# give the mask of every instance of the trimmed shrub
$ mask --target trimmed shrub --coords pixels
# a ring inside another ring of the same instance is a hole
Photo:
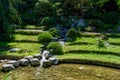
[[[51,42],[52,38],[52,36],[49,32],[45,32],[40,34],[39,33],[38,40],[40,43],[47,43]]]
[[[52,48],[51,54],[58,55],[63,54],[63,50],[62,45],[61,45],[57,42],[51,42],[47,47],[48,50],[51,50]]]
[[[49,29],[49,31],[53,37],[59,38],[60,37],[59,32],[56,28],[53,28]]]

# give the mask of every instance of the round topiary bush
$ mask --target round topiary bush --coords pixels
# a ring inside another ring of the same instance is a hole
[[[62,45],[61,45],[57,42],[51,42],[47,47],[48,50],[51,50],[52,48],[51,54],[58,55],[63,54],[63,49]]]
[[[49,31],[53,37],[59,38],[60,37],[59,32],[56,28],[53,28],[49,29]]]
[[[40,43],[47,43],[51,42],[52,38],[52,36],[49,32],[45,32],[40,34],[39,33],[38,40]]]

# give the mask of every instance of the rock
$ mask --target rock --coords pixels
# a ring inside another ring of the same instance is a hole
[[[56,58],[49,58],[49,59],[53,65],[57,65],[59,62],[60,61]]]
[[[77,25],[77,26],[81,26],[84,27],[85,23],[84,24],[84,19],[79,19]]]
[[[96,74],[97,77],[101,77],[103,75],[100,74]]]
[[[79,70],[83,70],[85,68],[83,67],[79,67]]]
[[[44,50],[42,54],[42,59],[44,57],[46,59],[50,58],[51,56],[49,51],[45,50]]]
[[[29,64],[29,60],[27,59],[20,59],[19,62],[21,66],[27,66]]]
[[[2,66],[2,70],[3,72],[7,72],[11,71],[15,69],[13,65],[14,64],[5,64],[3,65]]]
[[[8,64],[14,64],[12,65],[16,68],[19,67],[19,63],[18,62],[14,60],[11,60],[6,63]]]
[[[30,64],[33,66],[39,66],[40,64],[40,63],[39,59],[35,58],[33,58],[32,60],[31,58]]]
[[[37,59],[41,60],[42,58],[41,54],[36,54],[32,57],[34,58],[38,58]]]
[[[42,67],[46,68],[51,66],[51,64],[52,66],[51,61],[47,60],[44,60],[43,63]]]
[[[27,56],[23,58],[27,59],[30,63],[31,59],[33,59],[33,57],[31,56]]]
[[[8,51],[13,52],[17,52],[21,50],[18,48],[13,48]]]

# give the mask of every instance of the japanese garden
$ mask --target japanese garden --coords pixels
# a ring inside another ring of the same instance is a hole
[[[0,0],[0,80],[120,80],[120,0]]]

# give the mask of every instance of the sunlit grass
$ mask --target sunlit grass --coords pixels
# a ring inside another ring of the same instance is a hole
[[[3,43],[7,45],[3,47],[6,48],[6,51],[2,50],[1,48],[0,52],[2,53],[4,51],[5,54],[8,55],[14,55],[23,56],[32,55],[38,53],[39,53],[39,51],[41,44],[37,43],[21,43],[15,42],[7,43],[5,42]],[[9,49],[12,48],[18,48],[22,51],[20,52],[16,52],[12,53],[14,52],[9,52]],[[1,41],[0,45],[2,43],[3,44]],[[10,48],[7,47],[8,45]]]
[[[20,40],[18,41],[23,40],[34,41],[38,41],[37,37],[38,39],[38,36],[36,35],[25,35],[19,34],[15,34],[15,40]]]
[[[102,61],[106,62],[119,63],[120,65],[120,57],[112,55],[104,55],[92,53],[87,53],[89,54],[85,53],[87,54],[82,54],[76,53],[78,54],[71,53],[67,54],[57,56],[54,56],[60,59],[81,59],[94,60]]]

